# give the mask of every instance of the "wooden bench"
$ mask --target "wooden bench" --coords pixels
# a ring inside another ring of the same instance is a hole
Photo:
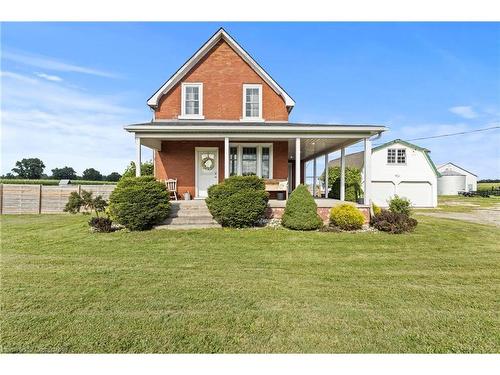
[[[265,186],[265,190],[269,192],[284,192],[286,200],[288,197],[288,181],[285,179],[266,179],[264,180]]]

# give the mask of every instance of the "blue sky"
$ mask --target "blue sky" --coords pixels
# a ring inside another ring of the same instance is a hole
[[[391,128],[377,144],[397,138],[410,139],[500,125],[500,24],[484,23],[2,23],[1,28],[1,47],[2,173],[9,172],[16,160],[26,157],[39,157],[46,163],[46,174],[54,167],[73,166],[79,173],[91,166],[104,173],[121,172],[134,157],[133,137],[122,129],[125,124],[151,120],[151,113],[145,102],[150,95],[222,25],[297,101],[289,121],[350,124],[382,124]],[[477,173],[480,178],[500,178],[500,130],[487,132],[415,142],[421,146],[429,148],[435,164],[451,161]],[[150,150],[143,150],[143,159],[151,158]]]

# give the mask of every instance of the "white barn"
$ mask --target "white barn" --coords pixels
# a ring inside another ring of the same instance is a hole
[[[408,198],[414,207],[437,207],[437,180],[439,173],[429,155],[430,151],[426,149],[399,139],[375,147],[372,149],[371,172],[372,183],[371,188],[372,201],[377,205],[384,207],[388,206],[388,201],[395,195]],[[351,167],[363,168],[364,158],[364,151],[345,156],[346,166]],[[329,162],[329,166],[340,166],[340,158]]]
[[[464,192],[477,191],[477,175],[455,164],[449,162],[441,165],[437,168],[441,175],[438,179],[438,195],[458,195],[459,192]]]

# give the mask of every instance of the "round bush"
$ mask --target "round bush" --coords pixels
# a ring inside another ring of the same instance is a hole
[[[284,213],[282,217],[282,225],[287,228],[295,230],[315,230],[320,228],[324,223],[317,213],[317,206],[311,194],[305,185],[299,185],[290,195],[287,201]]]
[[[373,227],[381,231],[390,232],[388,233],[397,234],[413,231],[418,223],[416,219],[412,218],[405,214],[386,210],[381,210],[381,212],[373,217],[371,223]]]
[[[347,204],[343,204],[333,207],[330,211],[330,224],[339,228],[343,230],[354,230],[361,229],[364,223],[365,219],[362,213],[355,207],[351,205]]]
[[[206,200],[207,207],[214,218],[218,223],[225,227],[241,228],[254,226],[256,222],[264,216],[267,207],[268,197],[263,180],[255,176],[232,176],[221,183],[210,187],[208,191],[208,197]]]
[[[169,194],[164,183],[155,180],[154,176],[145,176],[141,177],[126,177],[121,179],[110,196],[109,213],[114,220],[131,230],[142,230],[151,229],[153,226],[162,222],[168,217],[170,205],[169,200]]]

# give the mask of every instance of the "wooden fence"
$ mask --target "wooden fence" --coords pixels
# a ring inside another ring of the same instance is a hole
[[[52,213],[62,213],[71,192],[79,192],[82,190],[91,191],[96,196],[101,195],[105,200],[109,200],[109,196],[114,189],[116,185],[74,185],[56,186],[34,185],[8,184],[0,184],[0,214],[29,214]]]

